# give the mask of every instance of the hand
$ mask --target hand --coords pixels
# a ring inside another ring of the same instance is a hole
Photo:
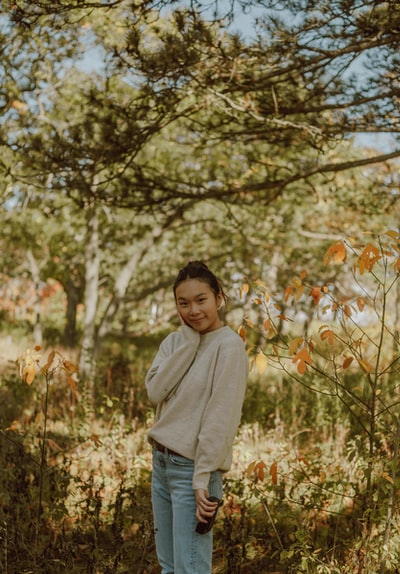
[[[212,502],[207,499],[209,495],[207,490],[201,489],[195,489],[196,507],[196,517],[199,522],[205,523],[207,522],[206,517],[210,517],[213,515],[218,504],[217,502]]]
[[[178,310],[178,314],[179,320],[182,326],[183,325],[191,327],[190,326],[190,325],[187,324],[189,323],[186,323],[182,316],[179,312]]]

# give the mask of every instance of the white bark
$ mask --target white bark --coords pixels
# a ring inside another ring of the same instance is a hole
[[[80,366],[80,376],[86,381],[89,391],[93,381],[95,366],[95,346],[96,316],[98,301],[98,292],[100,265],[98,222],[97,207],[94,200],[88,205],[87,214],[87,231],[85,249],[85,280],[83,334],[79,368]]]

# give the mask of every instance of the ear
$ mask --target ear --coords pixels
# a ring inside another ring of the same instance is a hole
[[[224,305],[224,299],[222,294],[220,293],[219,292],[216,298],[217,304],[217,310],[220,310]]]

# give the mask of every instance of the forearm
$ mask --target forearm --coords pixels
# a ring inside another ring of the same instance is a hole
[[[175,349],[169,348],[162,346],[155,358],[151,367],[146,375],[145,384],[149,399],[155,404],[157,404],[166,399],[180,382],[190,367],[195,357],[198,347],[200,339],[199,334],[184,325],[181,329],[183,343]]]
[[[214,384],[214,389],[203,415],[201,428],[198,435],[195,462],[195,470],[193,480],[193,488],[207,488],[210,472],[220,469],[227,470],[230,464],[232,447],[240,421],[248,371],[248,361],[246,355],[237,355],[235,361],[230,357],[217,369]]]

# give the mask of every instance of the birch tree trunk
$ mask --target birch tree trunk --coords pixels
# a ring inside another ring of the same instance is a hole
[[[43,339],[41,320],[41,311],[40,288],[40,270],[39,265],[36,260],[31,249],[27,249],[27,257],[29,264],[30,271],[35,287],[34,314],[35,318],[34,323],[34,328],[33,332],[34,336],[34,341],[35,345],[40,346],[42,345]]]
[[[84,313],[82,345],[79,366],[80,376],[84,380],[90,401],[94,399],[94,379],[96,363],[95,350],[96,320],[96,316],[98,301],[98,293],[100,262],[98,222],[98,209],[94,199],[88,204],[87,211],[87,227],[86,242],[84,251],[85,255],[85,279],[84,302]]]
[[[172,224],[176,222],[183,217],[181,211],[177,210],[172,215],[168,216],[160,226],[153,228],[147,237],[144,237],[140,243],[134,246],[134,251],[129,259],[123,267],[116,279],[113,294],[107,306],[100,322],[97,334],[97,338],[96,349],[99,350],[103,339],[109,332],[111,323],[120,306],[121,301],[126,297],[129,285],[135,274],[138,265],[148,250],[156,245],[162,238],[164,233],[169,229]]]
[[[118,310],[121,302],[126,295],[130,282],[135,273],[136,269],[144,254],[156,241],[156,235],[154,233],[143,242],[139,249],[136,247],[134,252],[129,259],[120,272],[115,282],[114,291],[100,323],[97,335],[97,348],[99,348],[103,339],[109,331],[111,322]]]

